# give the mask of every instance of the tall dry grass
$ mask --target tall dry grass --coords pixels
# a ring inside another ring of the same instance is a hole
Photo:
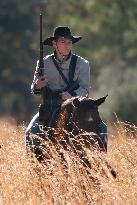
[[[133,205],[137,204],[137,137],[137,129],[135,126],[119,122],[114,125],[112,132],[109,136],[108,154],[101,154],[97,152],[86,150],[88,157],[91,162],[92,166],[91,174],[95,180],[89,177],[85,169],[78,158],[71,152],[64,152],[68,165],[68,169],[66,172],[53,147],[51,148],[54,155],[49,166],[45,166],[44,164],[40,164],[35,158],[30,158],[26,153],[25,143],[23,137],[25,128],[23,126],[17,127],[13,121],[1,119],[0,126],[1,131],[0,134],[0,204],[3,205],[59,205],[90,205],[94,204],[109,205],[111,204],[116,205],[132,204]],[[112,177],[105,164],[106,160],[117,172],[117,178],[115,179]]]

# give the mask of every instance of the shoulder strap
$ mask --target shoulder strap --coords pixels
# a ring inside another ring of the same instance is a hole
[[[69,82],[71,83],[73,81],[75,70],[78,57],[77,55],[73,54],[72,53],[72,57],[70,62],[69,71]]]
[[[69,82],[67,79],[61,70],[61,69],[55,59],[53,55],[52,54],[52,59],[54,64],[62,78],[68,87],[73,80],[76,66],[76,64],[78,56],[73,54],[71,58],[70,64],[69,67]]]
[[[61,69],[57,63],[53,55],[52,58],[54,64],[58,71],[65,83],[69,86],[69,82],[65,76],[62,72]]]

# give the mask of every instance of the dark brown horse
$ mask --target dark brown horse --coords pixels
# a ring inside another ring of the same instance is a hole
[[[36,157],[40,159],[41,152],[40,145],[40,140],[44,138],[46,139],[50,139],[55,144],[57,144],[57,135],[55,135],[56,131],[57,130],[64,130],[63,137],[64,135],[66,140],[68,144],[68,145],[72,145],[69,140],[69,138],[74,142],[75,146],[75,150],[82,150],[82,146],[85,146],[91,149],[95,148],[100,150],[101,151],[106,151],[106,148],[99,135],[100,129],[99,131],[99,126],[101,122],[101,119],[98,110],[98,106],[102,104],[105,100],[107,96],[106,96],[96,100],[94,100],[90,98],[84,98],[80,99],[76,98],[72,98],[66,101],[62,104],[61,109],[60,108],[55,110],[54,114],[53,114],[48,126],[41,126],[42,128],[40,132],[35,135],[31,135],[31,133],[27,133],[26,135],[26,139],[30,148],[34,148],[32,152],[36,153]],[[58,135],[60,135],[60,132],[58,132],[57,131]],[[33,126],[37,126],[36,124]],[[52,128],[50,127],[54,127],[54,129]]]
[[[107,147],[106,143],[100,138],[100,125],[102,121],[99,114],[98,108],[105,100],[107,96],[105,96],[97,100],[94,100],[90,98],[81,98],[83,99],[73,98],[68,100],[63,103],[60,112],[57,110],[54,114],[52,119],[50,122],[49,126],[52,126],[54,123],[54,127],[64,129],[70,132],[74,135],[75,135],[75,139],[78,139],[82,141],[87,146],[94,145],[94,146],[98,144],[100,148],[101,151],[106,151]]]
[[[91,169],[91,165],[86,154],[84,150],[84,146],[90,149],[97,149],[101,151],[106,151],[105,147],[99,135],[99,125],[101,121],[98,110],[98,106],[104,102],[107,96],[105,97],[95,100],[89,98],[85,98],[81,99],[75,98],[68,100],[61,105],[61,110],[56,110],[50,122],[49,127],[45,126],[42,126],[41,132],[34,140],[34,135],[31,140],[30,137],[32,135],[28,135],[28,144],[32,151],[36,156],[39,161],[46,159],[51,158],[50,150],[47,146],[47,141],[52,143],[55,147],[58,153],[62,160],[62,161],[66,162],[65,158],[62,151],[61,152],[62,146],[64,150],[70,150],[74,152],[82,161],[83,165]],[[113,169],[111,169],[111,166],[107,165],[111,172],[114,177],[115,177],[115,173],[113,174]],[[50,128],[54,125],[54,128]]]

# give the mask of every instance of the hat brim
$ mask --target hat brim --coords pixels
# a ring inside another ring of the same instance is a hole
[[[72,44],[73,44],[77,42],[83,38],[80,36],[65,36],[67,37],[63,36],[60,36],[60,38],[63,37],[67,39],[71,39],[72,40]],[[52,37],[48,37],[46,40],[45,39],[43,43],[44,45],[53,46],[53,45],[52,41],[58,39],[59,37],[58,38]]]

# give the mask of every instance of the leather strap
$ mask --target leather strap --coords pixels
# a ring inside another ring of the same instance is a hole
[[[78,56],[73,54],[72,55],[69,67],[69,82],[68,80],[63,73],[60,67],[56,61],[54,57],[53,55],[52,57],[52,61],[53,59],[54,64],[62,78],[68,87],[70,85],[73,80],[76,66],[76,64]]]
[[[69,82],[71,83],[73,81],[75,72],[76,65],[78,57],[77,55],[72,54],[72,56],[69,67]]]
[[[52,61],[53,59],[54,64],[62,78],[66,84],[68,87],[69,85],[69,83],[67,79],[61,70],[61,69],[57,63],[53,55],[52,57]]]

